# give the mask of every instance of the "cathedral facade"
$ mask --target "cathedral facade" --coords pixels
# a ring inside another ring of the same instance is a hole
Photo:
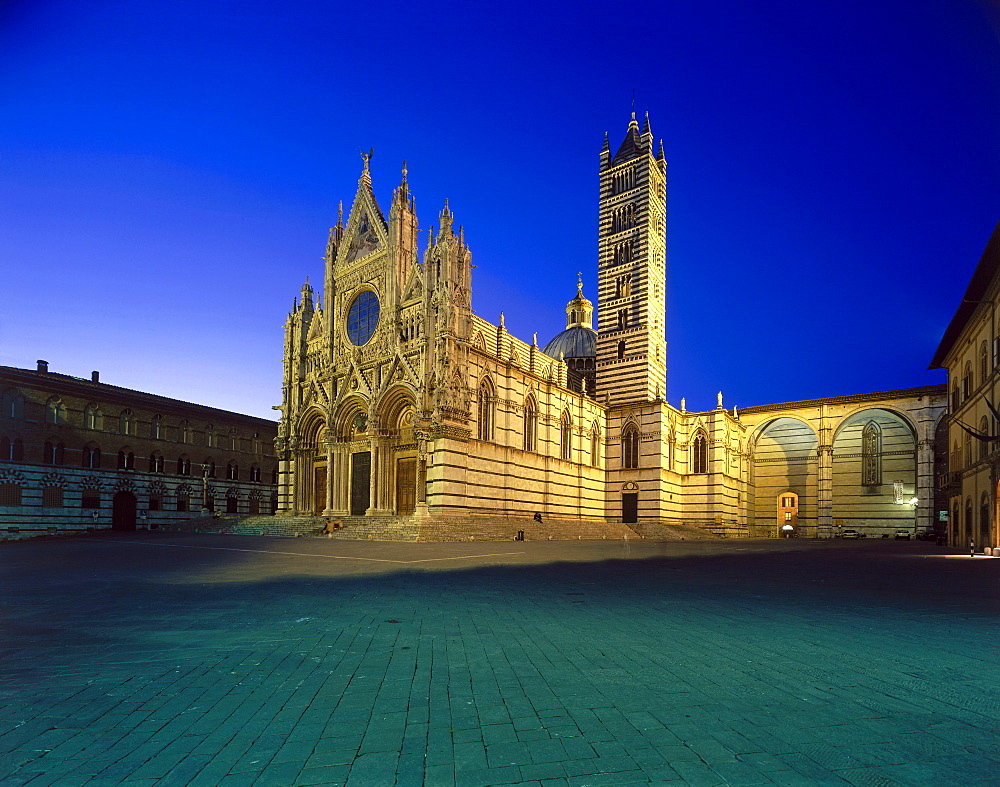
[[[933,435],[945,401],[938,387],[766,406],[739,413],[719,405],[708,412],[689,412],[666,403],[666,161],[646,119],[641,128],[634,115],[614,155],[606,137],[600,158],[597,312],[580,285],[566,307],[567,329],[543,346],[517,338],[473,312],[471,250],[446,201],[423,251],[418,248],[416,211],[404,170],[386,215],[375,198],[367,155],[352,207],[329,232],[322,294],[306,282],[286,321],[283,390],[276,451],[279,462],[278,515],[385,518],[426,524],[419,537],[460,536],[462,522],[494,520],[500,536],[543,522],[558,522],[596,537],[633,532],[653,538],[693,532],[720,536],[779,535],[784,524],[805,535],[834,536],[841,527],[860,526],[874,533],[897,527],[928,527],[933,519]]]

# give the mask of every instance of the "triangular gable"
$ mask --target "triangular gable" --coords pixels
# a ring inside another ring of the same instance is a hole
[[[404,356],[397,352],[397,353],[388,366],[383,377],[383,383],[380,395],[397,382],[402,380],[408,382],[415,387],[419,387],[418,378],[414,369]]]
[[[338,256],[338,264],[349,264],[386,247],[388,240],[387,225],[369,184],[362,179],[351,210]]]
[[[409,276],[403,290],[404,294],[401,302],[405,302],[422,297],[423,291],[422,270],[419,266],[415,265],[411,267]]]

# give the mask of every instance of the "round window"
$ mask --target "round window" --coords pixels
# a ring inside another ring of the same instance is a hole
[[[378,325],[380,306],[377,295],[369,289],[358,295],[350,306],[347,319],[347,331],[350,341],[355,345],[360,346],[365,344],[370,340]]]

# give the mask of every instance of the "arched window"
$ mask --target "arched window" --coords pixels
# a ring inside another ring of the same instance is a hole
[[[882,482],[882,462],[881,429],[875,421],[869,421],[863,429],[862,438],[862,484],[866,486],[879,486]]]
[[[118,470],[130,470],[134,469],[134,453],[126,449],[124,449],[118,452]]]
[[[119,416],[119,433],[125,435],[131,435],[135,434],[135,420],[134,415],[131,409],[124,409]]]
[[[23,441],[19,437],[11,438],[5,435],[0,440],[0,460],[15,461],[23,461]]]
[[[478,424],[478,439],[485,441],[493,440],[493,410],[494,402],[493,387],[489,379],[484,379],[481,383],[478,390],[477,410]]]
[[[93,430],[103,430],[103,415],[97,404],[92,403],[87,405],[84,411],[84,422],[85,428]]]
[[[149,473],[164,473],[164,458],[162,454],[155,450],[149,457]]]
[[[23,395],[15,389],[9,389],[4,391],[0,400],[0,417],[4,417],[18,419],[23,419],[24,399]]]
[[[523,449],[526,451],[535,451],[536,445],[537,421],[537,407],[533,397],[529,396],[525,403],[524,410],[524,420]]]
[[[50,424],[54,424],[58,425],[66,423],[66,410],[65,406],[59,397],[51,397],[46,404],[46,422]]]
[[[98,469],[101,465],[101,452],[99,447],[92,443],[89,443],[83,447],[82,456],[82,467],[92,469]]]
[[[962,389],[963,401],[968,399],[971,395],[974,386],[973,375],[973,371],[971,362],[967,362],[965,366],[965,373],[962,384]]]
[[[206,447],[215,447],[215,437],[214,426],[211,424],[207,424],[205,431]]]
[[[967,432],[965,432],[965,467],[970,467],[973,463],[973,459],[972,436]]]
[[[190,476],[191,472],[191,466],[190,459],[185,455],[183,455],[177,459],[177,475]]]
[[[216,469],[214,461],[210,458],[206,458],[203,464],[204,471],[209,478],[216,478]]]
[[[639,432],[635,425],[630,423],[625,428],[622,433],[622,467],[626,469],[634,469],[639,467],[639,449],[640,437]]]
[[[227,463],[227,480],[238,480],[239,474],[238,469],[238,465],[233,462]]]
[[[708,473],[708,441],[704,432],[699,431],[693,442],[692,451],[692,459],[691,464],[693,473]]]
[[[560,421],[560,455],[563,460],[572,460],[572,423],[568,412],[564,411]]]
[[[150,424],[150,439],[163,439],[163,422],[162,415],[157,414],[152,417]]]
[[[600,466],[601,452],[600,435],[599,428],[596,422],[592,426],[590,434],[590,446],[591,466],[596,468]]]
[[[261,483],[261,468],[255,464],[250,467],[250,476],[249,481],[256,483]]]
[[[185,419],[180,422],[180,442],[184,444],[190,444],[191,440],[191,433],[189,421]]]
[[[981,381],[985,382],[988,376],[988,351],[987,342],[983,339],[980,349],[980,373]]]
[[[617,359],[623,359],[625,355],[626,345],[626,341],[619,341],[617,345]]]
[[[238,440],[238,433],[236,428],[232,428],[229,430],[230,446],[230,450],[237,451],[239,443]]]
[[[43,459],[45,464],[60,465],[64,464],[64,443],[56,441],[45,441],[43,449]]]

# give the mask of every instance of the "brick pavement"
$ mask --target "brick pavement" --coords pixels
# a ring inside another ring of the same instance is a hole
[[[4,614],[0,690],[0,784],[7,785],[443,785],[816,784],[903,785],[1000,783],[998,661],[999,560],[961,556],[925,543],[733,542],[714,543],[574,542],[467,544],[372,544],[302,539],[139,534],[0,546]]]

